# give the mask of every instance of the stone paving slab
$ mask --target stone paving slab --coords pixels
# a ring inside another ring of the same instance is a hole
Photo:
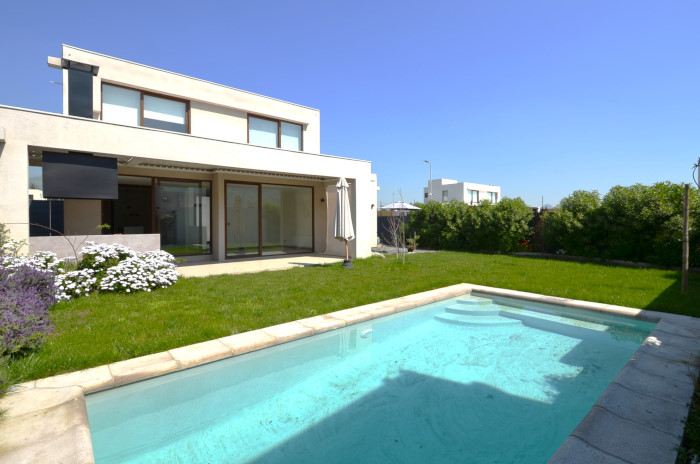
[[[169,350],[170,355],[179,365],[181,369],[188,368],[226,358],[231,357],[233,353],[231,348],[218,340],[213,340],[179,348]]]
[[[638,351],[635,354],[628,364],[630,366],[648,374],[652,374],[656,376],[663,377],[676,381],[694,385],[693,375],[695,368],[691,365],[687,363],[670,361],[656,355]]]
[[[674,463],[676,458],[675,448],[679,442],[678,437],[652,428],[629,419],[623,418],[599,406],[594,406],[572,434],[595,448],[612,456],[637,464],[647,464]]]
[[[178,363],[168,351],[151,355],[131,359],[110,364],[109,368],[113,376],[114,386],[119,386],[154,377],[179,370]]]
[[[687,405],[694,391],[694,385],[691,383],[657,375],[653,373],[643,371],[628,363],[612,382],[614,382],[630,389],[649,396],[654,396],[675,403],[682,405]]]
[[[81,387],[67,387],[60,389],[37,389],[23,391],[14,395],[9,395],[2,402],[2,407],[8,407],[7,417],[3,417],[0,423],[0,463],[4,464],[69,463],[92,464],[94,461],[83,391]]]
[[[289,322],[261,329],[265,333],[272,336],[276,339],[277,344],[284,343],[308,336],[313,335],[313,329],[302,325],[297,322]]]
[[[678,337],[685,337],[690,339],[694,339],[700,337],[700,324],[694,325],[678,323],[674,322],[668,318],[664,318],[657,324],[656,330],[668,334],[673,334]]]
[[[97,367],[55,376],[37,380],[35,384],[35,388],[57,388],[71,386],[79,386],[85,390],[85,393],[90,393],[114,387],[114,382],[111,371],[107,365]]]
[[[337,329],[346,326],[346,322],[329,315],[321,315],[299,320],[297,322],[303,326],[311,328],[314,334],[322,333],[331,330]]]
[[[568,437],[552,458],[547,462],[552,463],[563,463],[600,464],[633,464],[628,461],[620,459],[595,448],[579,438],[572,435]]]
[[[658,398],[642,394],[614,382],[595,404],[616,415],[649,427],[681,438],[684,430],[684,423],[682,419],[687,412],[687,406],[673,403]]]
[[[273,336],[268,334],[261,330],[255,330],[249,332],[241,333],[217,339],[222,343],[231,348],[233,355],[239,355],[267,347],[272,346],[276,344],[276,338]]]

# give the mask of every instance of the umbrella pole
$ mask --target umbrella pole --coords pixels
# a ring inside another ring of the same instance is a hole
[[[345,259],[343,264],[342,267],[347,268],[351,268],[354,266],[349,258],[348,240],[345,240],[346,254],[346,259]]]

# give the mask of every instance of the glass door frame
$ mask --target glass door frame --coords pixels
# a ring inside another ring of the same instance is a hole
[[[263,186],[276,186],[306,188],[311,190],[311,242],[312,246],[310,252],[304,251],[296,253],[283,253],[278,256],[298,254],[315,253],[315,204],[314,200],[315,196],[315,187],[307,185],[284,184],[278,183],[256,182],[232,180],[225,180],[224,185],[224,241],[225,259],[242,259],[256,257],[258,258],[263,256],[263,203]],[[258,196],[257,209],[258,207],[258,216],[257,220],[258,226],[258,254],[229,255],[228,250],[228,232],[229,228],[228,213],[228,203],[227,188],[229,184],[238,185],[257,186]]]

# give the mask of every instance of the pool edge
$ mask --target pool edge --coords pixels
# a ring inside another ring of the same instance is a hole
[[[20,384],[0,401],[0,409],[8,409],[0,421],[0,463],[36,462],[37,455],[46,456],[56,462],[94,464],[84,395],[170,373],[403,311],[436,301],[469,293],[473,291],[607,313],[659,323],[587,415],[552,457],[550,463],[579,462],[603,462],[674,463],[681,437],[700,362],[700,319],[677,315],[470,284],[458,284],[451,286],[299,320],[150,355]],[[35,430],[50,429],[55,431],[54,435],[28,438],[26,434],[4,433],[20,425],[34,423]],[[659,375],[658,369],[665,369],[665,375]],[[669,391],[674,393],[669,402]]]
[[[700,358],[700,319],[686,316],[503,289],[476,285],[470,285],[474,292],[496,296],[510,297],[633,318],[657,323],[657,325],[591,409],[548,462],[550,464],[560,464],[576,462],[591,462],[650,464],[676,463],[677,450],[682,441],[685,422],[699,372]]]

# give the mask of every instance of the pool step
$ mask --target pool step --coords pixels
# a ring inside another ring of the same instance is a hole
[[[468,296],[461,299],[457,300],[456,304],[461,305],[488,305],[492,304],[492,300],[485,298],[473,296]]]
[[[481,304],[475,305],[453,304],[445,308],[445,313],[479,316],[495,316],[499,315],[500,307],[495,305],[487,305]]]
[[[448,323],[469,326],[497,326],[522,325],[521,321],[516,319],[504,317],[496,315],[474,315],[458,314],[446,312],[435,316],[437,320]]]
[[[568,334],[572,328],[586,329],[598,332],[606,332],[610,327],[609,325],[588,321],[572,319],[531,309],[522,310],[518,309],[502,308],[501,315],[507,318],[511,318],[515,320],[522,321],[525,325],[564,334]]]

